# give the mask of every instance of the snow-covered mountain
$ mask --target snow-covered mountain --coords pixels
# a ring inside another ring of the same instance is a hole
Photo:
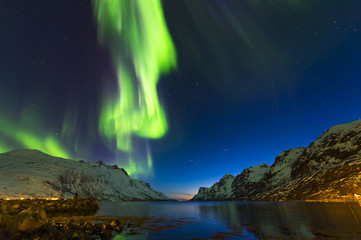
[[[140,180],[131,179],[124,169],[120,169],[116,165],[112,166],[108,166],[101,162],[91,162],[77,161],[54,157],[36,150],[19,150],[0,154],[0,198],[20,198],[35,197],[39,198],[58,197],[71,198],[76,193],[82,197],[95,197],[101,200],[171,200],[162,193],[154,191],[148,184]]]
[[[217,199],[213,199],[213,196],[219,196],[217,189],[222,189],[218,182],[217,188],[212,187],[208,188],[200,188],[198,194],[196,194],[192,200],[243,200],[269,201],[299,200],[334,201],[357,201],[361,200],[361,120],[347,124],[337,125],[328,130],[307,148],[288,149],[276,157],[275,162],[270,166],[263,164],[243,170],[242,173],[235,177],[231,185],[231,194],[224,198]]]
[[[223,176],[221,180],[210,187],[211,188],[201,187],[198,192],[198,194],[191,200],[201,200],[214,201],[228,199],[231,197],[232,193],[232,184],[234,180],[235,176],[228,174],[227,174]]]

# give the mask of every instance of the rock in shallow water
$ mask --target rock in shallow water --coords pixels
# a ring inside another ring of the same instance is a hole
[[[6,228],[7,232],[14,233],[20,232],[27,233],[32,233],[37,231],[44,226],[45,222],[41,215],[36,213],[32,214],[24,211],[20,213],[6,222]]]

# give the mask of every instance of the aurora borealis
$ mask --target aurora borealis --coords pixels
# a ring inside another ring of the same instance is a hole
[[[288,148],[306,146],[330,126],[359,119],[361,115],[360,83],[361,71],[361,5],[356,1],[344,1],[232,0],[140,0],[50,1],[40,0],[35,3],[28,1],[0,1],[0,30],[2,34],[0,41],[0,152],[24,148],[34,148],[59,157],[96,161],[100,160],[123,167],[132,175],[149,181],[153,188],[181,198],[193,193],[201,186],[207,186],[219,179],[226,173],[237,174],[244,168],[264,162],[272,163],[276,155]]]
[[[159,102],[156,86],[161,73],[167,72],[175,66],[176,58],[175,48],[167,29],[160,0],[142,0],[128,1],[110,0],[106,1],[96,0],[94,4],[95,17],[98,23],[100,43],[108,45],[116,72],[119,86],[118,93],[110,93],[106,90],[100,115],[99,126],[100,132],[112,143],[115,138],[118,149],[129,153],[129,165],[127,169],[130,174],[137,172],[141,166],[137,167],[133,152],[140,149],[133,149],[132,143],[134,135],[144,138],[158,138],[163,136],[167,129],[167,124],[165,114]],[[148,170],[151,170],[152,162],[148,147],[146,148],[147,154]]]
[[[166,73],[176,66],[176,51],[165,22],[161,2],[157,0],[122,1],[116,0],[108,0],[104,1],[94,0],[92,5],[94,13],[94,18],[97,23],[98,41],[104,47],[109,50],[117,80],[118,88],[101,86],[99,114],[98,121],[99,136],[115,155],[115,162],[126,168],[129,174],[133,175],[137,174],[148,175],[152,172],[152,159],[148,141],[141,143],[135,138],[153,139],[162,137],[167,132],[167,125],[165,113],[159,101],[157,90],[157,83],[161,74]],[[3,128],[1,132],[3,137],[24,148],[37,149],[52,155],[65,158],[77,158],[81,156],[78,144],[72,137],[79,136],[78,110],[70,107],[65,112],[62,127],[62,134],[63,138],[67,137],[69,142],[74,142],[73,154],[70,155],[56,138],[52,136],[39,135],[28,130],[34,128],[27,125],[28,119],[23,123],[14,124],[4,119],[1,121]],[[2,151],[11,150],[6,145],[2,144]],[[34,113],[24,111],[26,118]]]

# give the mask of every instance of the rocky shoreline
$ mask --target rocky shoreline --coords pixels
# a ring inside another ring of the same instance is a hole
[[[76,239],[80,240],[87,239],[99,239],[103,240],[118,239],[126,239],[127,236],[140,235],[168,230],[183,225],[199,222],[192,218],[172,218],[164,216],[158,217],[146,216],[148,217],[134,216],[94,216],[99,207],[97,198],[82,198],[74,197],[71,199],[41,199],[37,198],[31,199],[0,199],[0,239],[15,240],[58,240]]]
[[[0,199],[0,239],[23,239],[36,240],[59,239],[111,239],[114,234],[118,234],[122,232],[123,226],[118,220],[110,218],[97,219],[93,216],[98,208],[98,200],[94,198],[81,198],[75,197],[71,199]]]

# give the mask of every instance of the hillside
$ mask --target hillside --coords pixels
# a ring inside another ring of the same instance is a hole
[[[231,184],[231,192],[228,196],[220,198],[212,197],[220,195],[217,189],[222,189],[223,186],[218,183],[209,188],[202,187],[192,200],[231,200],[254,201],[284,201],[299,200],[322,201],[359,201],[361,193],[361,120],[345,124],[335,126],[325,132],[315,141],[306,148],[289,149],[278,155],[271,166],[263,164],[245,169],[230,182],[227,182],[227,186]]]
[[[57,197],[70,198],[76,193],[82,197],[95,197],[101,200],[110,200],[114,201],[121,200],[171,200],[166,196],[159,192],[154,191],[148,184],[140,180],[131,179],[124,169],[120,169],[116,165],[112,166],[108,166],[101,162],[91,162],[77,161],[54,157],[36,150],[19,150],[0,154],[0,198],[26,198],[31,197],[42,198]]]

